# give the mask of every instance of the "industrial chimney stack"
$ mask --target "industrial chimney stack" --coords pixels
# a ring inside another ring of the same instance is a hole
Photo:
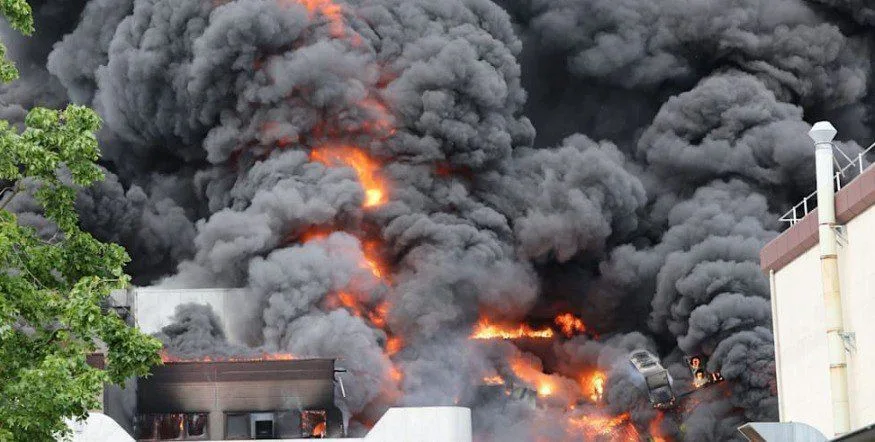
[[[834,431],[837,436],[846,433],[850,430],[849,400],[848,396],[847,365],[842,337],[844,326],[842,304],[839,281],[837,251],[834,178],[833,157],[833,140],[837,132],[831,123],[823,121],[814,124],[808,135],[815,141],[816,156],[816,167],[818,227],[823,295],[825,307],[833,417]]]

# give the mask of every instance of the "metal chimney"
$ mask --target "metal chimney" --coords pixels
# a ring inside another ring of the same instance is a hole
[[[832,404],[834,434],[840,435],[850,431],[849,402],[847,384],[847,366],[842,338],[844,331],[843,314],[838,271],[835,208],[835,200],[833,158],[833,140],[838,131],[827,121],[822,121],[815,124],[809,132],[809,136],[815,143],[818,218],[819,228],[819,241],[823,295],[825,305]]]

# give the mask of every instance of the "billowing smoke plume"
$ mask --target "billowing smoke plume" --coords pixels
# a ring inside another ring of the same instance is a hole
[[[100,238],[124,244],[134,258],[129,270],[140,285],[244,288],[257,312],[258,349],[229,347],[214,315],[200,306],[183,306],[161,335],[170,350],[182,355],[287,352],[299,357],[340,357],[351,375],[341,407],[361,430],[391,405],[467,405],[473,407],[478,440],[594,440],[653,434],[669,439],[724,440],[741,438],[734,428],[746,421],[776,419],[774,359],[767,285],[758,265],[758,251],[781,229],[776,217],[813,188],[813,150],[805,135],[811,121],[830,117],[846,137],[868,139],[873,8],[858,0],[725,1],[580,0],[93,0],[84,2],[36,1],[38,36],[28,41],[1,30],[25,78],[2,89],[2,116],[19,123],[26,107],[74,102],[92,105],[105,119],[100,138],[108,180],[78,194],[83,226]],[[697,352],[710,356],[708,369],[722,372],[727,382],[697,393],[696,400],[665,414],[650,407],[644,382],[627,361],[630,351],[645,348],[661,356],[679,385],[691,382],[681,357]],[[549,341],[475,338],[490,323],[552,333]],[[10,206],[38,226],[39,215],[25,195]],[[500,384],[509,394],[491,395],[482,383]],[[841,147],[855,153],[860,146],[850,141]]]

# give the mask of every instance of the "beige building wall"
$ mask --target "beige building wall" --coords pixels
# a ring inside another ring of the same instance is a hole
[[[830,438],[834,434],[832,418],[824,306],[821,287],[819,250],[816,244],[780,268],[771,270],[773,321],[775,335],[780,418],[782,422],[801,422],[811,425]],[[856,349],[847,354],[850,409],[852,430],[875,423],[875,206],[871,206],[847,222],[844,238],[840,238],[839,253],[839,270],[846,332],[856,332]]]

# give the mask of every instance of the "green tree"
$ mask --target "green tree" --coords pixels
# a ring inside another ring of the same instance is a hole
[[[106,382],[121,384],[127,377],[147,374],[151,366],[160,363],[160,342],[126,325],[116,313],[101,308],[110,291],[126,287],[130,280],[122,270],[130,258],[119,245],[102,243],[80,229],[74,206],[76,186],[87,186],[104,177],[96,162],[99,156],[95,132],[99,129],[100,117],[86,107],[72,105],[61,111],[35,107],[28,114],[22,131],[0,120],[0,185],[0,238],[0,441],[51,441],[70,432],[63,418],[85,418],[88,410],[99,406],[99,393]],[[58,231],[50,238],[41,237],[34,228],[23,224],[6,207],[13,198],[31,196],[42,206],[43,215]],[[0,0],[0,10],[17,30],[27,35],[32,32],[33,21],[29,4],[23,0]],[[14,65],[5,58],[5,48],[0,46],[0,79],[8,83],[19,76]],[[93,368],[86,363],[86,355],[100,348],[106,351],[105,370]]]

